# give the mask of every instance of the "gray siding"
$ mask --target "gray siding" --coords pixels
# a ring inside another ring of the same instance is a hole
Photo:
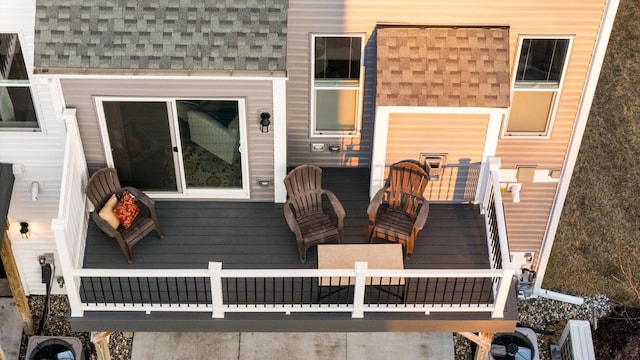
[[[291,1],[289,8],[289,20],[287,46],[287,61],[289,76],[287,87],[287,106],[288,166],[294,166],[309,162],[321,166],[332,166],[336,167],[349,166],[367,167],[370,163],[375,97],[375,85],[376,57],[375,38],[370,39],[369,36],[374,27],[374,23],[367,24],[362,28],[347,30],[344,26],[347,17],[342,1],[311,2],[307,1]],[[365,82],[363,118],[360,137],[330,137],[310,138],[310,110],[309,104],[310,92],[310,33],[334,34],[347,32],[352,33],[366,33],[365,42]],[[310,152],[310,143],[336,144],[341,146],[341,151],[333,154],[327,150],[320,152]]]
[[[95,101],[95,96],[170,97],[202,98],[213,97],[244,98],[246,102],[247,138],[251,193],[251,200],[260,201],[273,200],[273,187],[264,188],[257,185],[256,178],[273,178],[273,132],[261,133],[258,124],[258,109],[272,109],[272,82],[268,80],[247,80],[157,79],[111,79],[107,80],[87,79],[64,79],[61,81],[67,107],[77,108],[77,117],[89,169],[103,167],[106,162]]]

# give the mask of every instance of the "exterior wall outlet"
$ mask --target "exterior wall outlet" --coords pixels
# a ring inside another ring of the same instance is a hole
[[[314,152],[320,152],[324,151],[325,147],[325,144],[321,143],[312,143],[311,146],[311,151]]]
[[[511,257],[512,263],[517,273],[518,269],[532,269],[533,265],[533,260],[535,253],[533,252],[511,252]]]

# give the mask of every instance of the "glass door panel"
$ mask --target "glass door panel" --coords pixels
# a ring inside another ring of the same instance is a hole
[[[122,185],[135,187],[145,191],[178,191],[175,162],[172,149],[173,145],[166,101],[102,101],[113,161]]]
[[[242,189],[242,162],[240,150],[239,104],[237,100],[176,100],[184,174],[187,188],[196,189]]]

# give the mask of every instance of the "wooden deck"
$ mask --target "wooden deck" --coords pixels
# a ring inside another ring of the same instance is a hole
[[[284,219],[281,204],[245,202],[179,201],[157,201],[157,211],[166,237],[160,239],[153,233],[134,246],[134,264],[127,264],[115,241],[104,235],[92,222],[89,226],[84,262],[84,268],[121,269],[205,269],[210,261],[222,262],[224,269],[274,269],[317,268],[317,251],[315,247],[308,251],[306,264],[300,264],[295,239]],[[69,318],[75,331],[111,330],[116,331],[417,331],[512,331],[516,324],[517,312],[514,292],[510,297],[503,318],[494,319],[486,312],[451,313],[435,312],[428,315],[412,313],[368,313],[364,319],[354,319],[347,313],[227,313],[224,319],[212,319],[210,313],[158,312],[85,312],[83,316]],[[489,269],[489,263],[484,221],[477,206],[460,204],[431,204],[427,224],[417,239],[413,255],[405,264],[405,268],[422,269]],[[323,169],[323,187],[333,191],[341,201],[347,213],[345,221],[345,243],[365,243],[368,222],[366,214],[368,203],[368,169]]]
[[[223,262],[223,269],[268,269],[317,268],[317,252],[314,247],[308,251],[306,264],[300,264],[294,236],[285,222],[281,204],[245,202],[179,201],[157,201],[158,214],[165,236],[162,240],[153,233],[134,246],[134,264],[127,264],[114,240],[107,237],[92,222],[89,227],[84,268],[206,268],[209,261]],[[405,268],[442,269],[485,269],[489,267],[484,221],[477,206],[460,204],[431,204],[429,217],[425,228],[418,236],[413,255],[405,264]],[[367,241],[367,221],[366,208],[368,204],[368,169],[351,168],[347,169],[325,169],[323,173],[323,187],[333,191],[341,201],[347,214],[345,221],[345,243],[363,243]]]

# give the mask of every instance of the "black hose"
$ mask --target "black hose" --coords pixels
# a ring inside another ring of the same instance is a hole
[[[521,323],[517,323],[516,327],[521,327],[528,328],[537,333],[545,335],[553,335],[555,334],[555,330],[551,330],[541,329],[535,328]]]
[[[46,295],[44,303],[44,307],[40,323],[38,329],[37,334],[42,335],[43,328],[45,323],[48,316],[50,305],[50,299],[53,273],[51,264],[45,263],[47,264],[42,265],[42,282],[46,284]]]

